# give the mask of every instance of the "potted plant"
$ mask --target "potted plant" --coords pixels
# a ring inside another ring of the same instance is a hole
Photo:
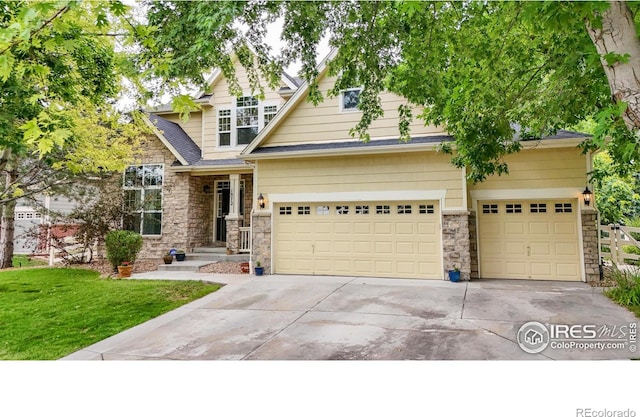
[[[108,233],[105,238],[105,243],[107,254],[107,258],[113,267],[114,271],[118,271],[120,277],[126,277],[120,271],[122,266],[125,275],[128,272],[130,276],[133,265],[142,247],[143,242],[140,234],[130,231],[120,230],[116,230]]]
[[[460,271],[458,267],[454,267],[454,269],[448,271],[449,280],[452,282],[459,282],[460,280]]]
[[[119,278],[126,278],[130,277],[132,273],[133,267],[132,263],[127,261],[124,261],[117,267],[119,276]]]
[[[262,276],[264,272],[264,267],[261,266],[261,262],[259,261],[257,261],[254,269],[256,277],[257,276]]]
[[[177,250],[175,256],[177,261],[185,261],[186,255],[185,251],[183,250]]]
[[[173,257],[170,252],[167,252],[163,257],[164,264],[172,264],[173,258]]]

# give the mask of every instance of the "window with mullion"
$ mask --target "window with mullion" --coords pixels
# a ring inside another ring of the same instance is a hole
[[[236,120],[237,144],[247,145],[257,136],[259,128],[259,123],[258,100],[251,97],[243,97],[238,99],[236,111]]]
[[[124,205],[126,214],[123,220],[123,228],[126,230],[131,230],[144,235],[161,235],[162,211],[162,201],[163,165],[141,165],[139,166],[130,166],[125,171],[123,189],[124,187]]]
[[[231,143],[231,109],[220,109],[218,112],[218,120],[219,142],[219,146],[229,146]]]
[[[252,96],[244,96],[236,99],[235,103],[232,103],[230,108],[220,108],[217,113],[218,137],[218,147],[235,146],[241,146],[249,144],[258,135],[259,131],[269,123],[274,118],[277,113],[278,105],[271,102],[264,103]]]

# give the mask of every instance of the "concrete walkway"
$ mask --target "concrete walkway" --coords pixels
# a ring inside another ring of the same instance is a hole
[[[640,357],[627,349],[615,350],[547,349],[538,354],[525,353],[516,342],[517,331],[527,321],[562,324],[627,325],[638,320],[629,311],[614,304],[597,289],[582,283],[494,280],[453,283],[447,281],[311,276],[265,276],[204,274],[183,272],[135,274],[136,279],[190,279],[219,282],[227,284],[218,291],[152,320],[81,350],[62,359],[73,360],[176,359],[180,360],[247,359],[305,359],[314,360],[337,359],[622,359]]]

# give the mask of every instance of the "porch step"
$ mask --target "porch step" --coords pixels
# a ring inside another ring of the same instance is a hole
[[[249,262],[249,254],[244,254],[226,255],[226,249],[224,253],[209,252],[205,253],[196,252],[192,253],[186,255],[186,260],[199,261],[222,262]]]
[[[158,266],[158,271],[190,271],[197,272],[200,267],[211,264],[217,262],[210,260],[187,260],[179,262],[174,260],[172,264],[162,264]]]
[[[195,254],[200,253],[209,253],[222,254],[226,254],[226,247],[224,246],[206,246],[204,247],[197,247],[193,249],[193,253]]]

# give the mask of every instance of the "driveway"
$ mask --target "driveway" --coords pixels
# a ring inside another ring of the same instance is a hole
[[[272,275],[258,278],[231,277],[228,284],[216,292],[171,312],[70,355],[63,359],[98,360],[155,359],[200,360],[244,360],[290,359],[305,360],[349,359],[397,360],[402,359],[619,359],[640,357],[628,349],[554,349],[549,346],[539,354],[524,353],[516,341],[518,330],[523,323],[530,321],[545,323],[607,326],[615,332],[620,327],[639,321],[633,314],[611,302],[599,290],[583,283],[495,280],[460,282],[342,277],[292,276]]]

